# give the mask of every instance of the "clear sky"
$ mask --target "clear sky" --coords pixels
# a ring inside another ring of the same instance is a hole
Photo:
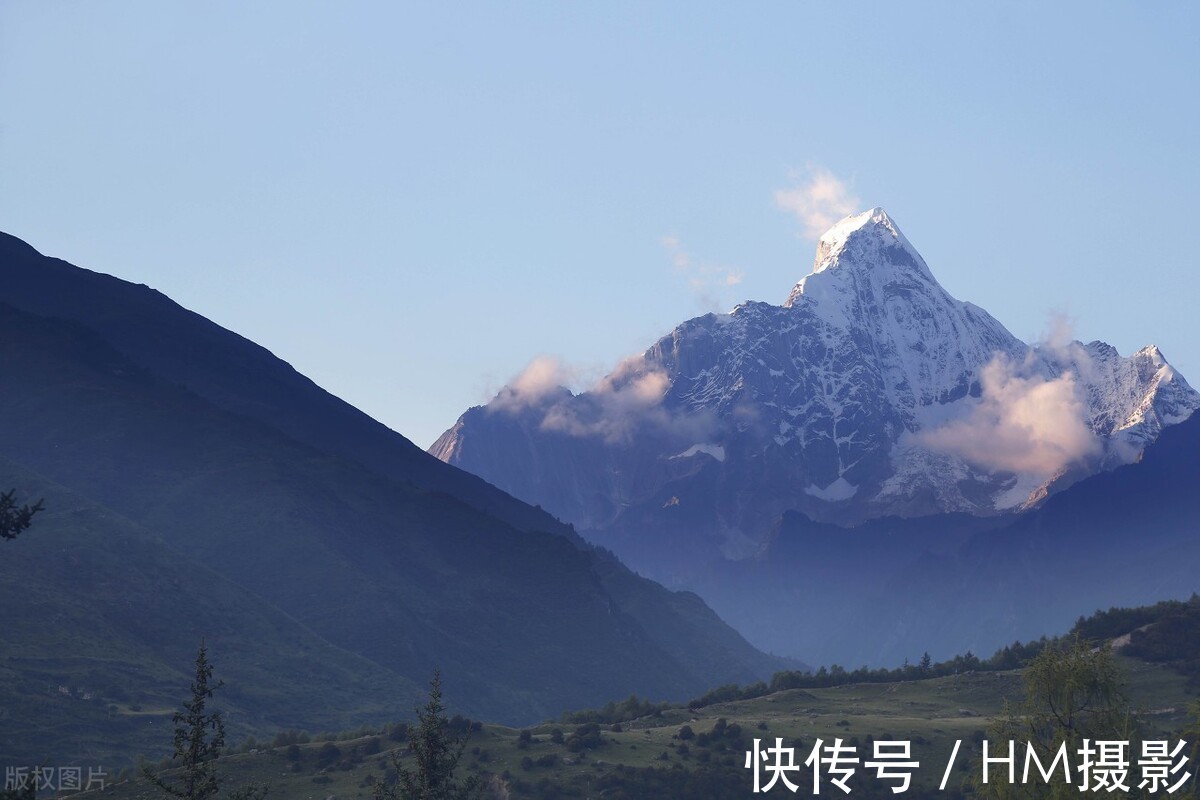
[[[1056,312],[1074,318],[1076,337],[1110,341],[1125,355],[1151,341],[1200,385],[1198,202],[1200,198],[1200,3],[882,3],[878,2],[636,3],[68,2],[0,2],[0,227],[51,255],[160,289],[184,305],[261,343],[329,389],[426,447],[468,406],[480,403],[537,354],[555,354],[591,375],[642,349],[683,319],[747,299],[781,302],[810,267],[820,218],[843,208],[885,207],[952,294],[985,307],[1023,339],[1036,339]]]

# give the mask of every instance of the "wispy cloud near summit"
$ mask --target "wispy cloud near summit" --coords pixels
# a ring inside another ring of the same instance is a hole
[[[685,278],[688,286],[705,310],[718,311],[726,310],[728,290],[742,282],[744,273],[740,270],[710,263],[698,262],[692,258],[678,237],[672,235],[661,237],[660,241],[676,272]]]
[[[804,171],[791,174],[795,186],[774,191],[774,197],[777,207],[794,215],[801,224],[803,235],[811,239],[817,239],[836,222],[860,209],[860,199],[854,195],[845,181],[823,167],[809,165]]]

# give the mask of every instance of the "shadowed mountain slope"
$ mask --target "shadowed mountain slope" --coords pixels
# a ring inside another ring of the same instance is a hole
[[[313,640],[316,669],[334,652],[370,665],[346,684],[345,724],[407,702],[408,690],[440,665],[462,712],[520,723],[636,692],[651,697],[682,697],[724,681],[762,677],[784,663],[754,650],[694,595],[670,592],[628,571],[609,554],[590,548],[550,516],[442,463],[315,386],[265,350],[181,308],[156,292],[40,257],[28,246],[7,236],[0,245],[0,457],[140,530],[153,547],[178,555],[162,580],[212,573],[211,594],[227,606],[235,596],[253,596],[246,612],[285,619]],[[30,612],[34,620],[69,619],[87,625],[90,614],[115,613],[110,606],[69,603],[72,593],[63,591],[62,599]],[[270,719],[257,697],[278,691],[266,681],[252,682],[242,693],[248,719]],[[5,554],[53,546],[54,529],[11,543]],[[182,629],[193,633],[207,626],[186,617],[192,604],[184,593],[174,605]],[[309,681],[289,701],[302,710],[321,688]],[[121,623],[136,633],[142,613],[129,603]],[[50,588],[62,574],[39,574],[35,559],[31,578]],[[20,586],[19,571],[6,565],[6,586]],[[179,654],[155,650],[156,665],[176,660]],[[379,697],[379,687],[391,678],[394,697]],[[235,615],[224,627],[227,637],[239,636]]]

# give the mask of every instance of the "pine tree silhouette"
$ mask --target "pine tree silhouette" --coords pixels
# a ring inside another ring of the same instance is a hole
[[[451,733],[442,700],[441,670],[435,670],[430,686],[429,700],[423,709],[417,709],[418,724],[410,735],[407,750],[414,756],[416,769],[412,770],[405,766],[399,757],[394,757],[393,764],[398,774],[397,781],[392,785],[378,784],[375,791],[375,800],[465,800],[479,796],[480,782],[476,775],[460,782],[454,775],[469,736],[469,731],[461,736]]]
[[[217,796],[221,789],[222,780],[216,770],[216,761],[225,746],[225,731],[223,719],[219,711],[210,711],[208,705],[223,682],[213,683],[213,667],[208,660],[206,646],[202,640],[195,662],[195,673],[191,688],[191,696],[182,710],[173,714],[174,736],[173,769],[179,769],[179,774],[170,778],[155,773],[147,766],[143,771],[144,776],[168,796],[188,800],[208,800]],[[242,800],[259,800],[266,795],[266,788],[253,785],[233,792],[230,796]]]
[[[14,498],[15,489],[8,492],[0,494],[0,538],[7,540],[15,539],[18,535],[30,527],[33,517],[39,512],[43,510],[43,504],[41,500],[32,505],[23,505],[18,507]]]

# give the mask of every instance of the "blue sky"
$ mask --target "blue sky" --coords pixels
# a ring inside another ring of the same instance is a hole
[[[550,353],[593,375],[651,343],[685,318],[746,299],[780,302],[813,262],[814,180],[841,206],[885,206],[951,293],[985,307],[1022,338],[1036,339],[1056,312],[1073,317],[1077,338],[1107,340],[1125,354],[1151,341],[1200,385],[1196,221],[1200,179],[1200,14],[1195,3],[507,3],[501,4],[62,2],[7,0],[0,8],[0,227],[53,256],[159,288],[186,306],[263,344],[326,387],[426,447],[468,405],[479,404],[535,356]]]

